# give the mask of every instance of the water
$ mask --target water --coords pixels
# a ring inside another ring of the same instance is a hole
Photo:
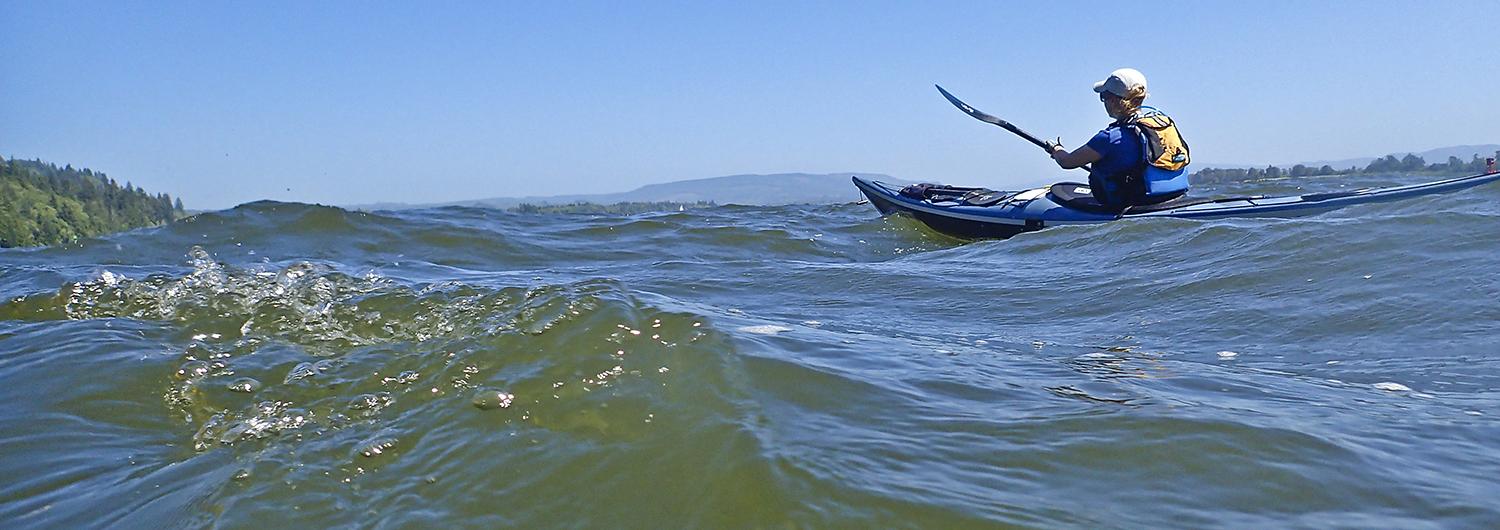
[[[1143,221],[1051,229],[1003,241],[965,242],[940,236],[907,219],[880,219],[869,205],[738,207],[625,216],[522,215],[468,207],[365,214],[303,204],[259,203],[62,248],[0,251],[0,520],[5,528],[405,528],[470,527],[776,528],[1494,527],[1500,524],[1500,356],[1500,187],[1489,186],[1444,197],[1366,206],[1297,220]],[[1213,193],[1327,191],[1346,179],[1249,183]],[[1427,180],[1348,178],[1359,186]]]

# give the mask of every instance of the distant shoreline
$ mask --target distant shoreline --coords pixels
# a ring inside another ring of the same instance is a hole
[[[1362,168],[1355,166],[1342,170],[1325,165],[1316,168],[1298,163],[1290,168],[1282,168],[1274,165],[1263,168],[1205,168],[1190,174],[1189,179],[1194,184],[1210,184],[1299,177],[1318,177],[1363,174],[1409,174],[1454,175],[1477,174],[1486,172],[1495,158],[1500,158],[1500,149],[1491,157],[1482,157],[1475,153],[1468,162],[1450,155],[1447,161],[1429,164],[1421,155],[1409,154],[1399,159],[1391,155],[1375,159]]]

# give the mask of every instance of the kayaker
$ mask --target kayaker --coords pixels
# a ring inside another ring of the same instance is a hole
[[[1058,143],[1048,142],[1048,150],[1055,161],[1066,170],[1090,164],[1089,188],[1094,198],[1107,209],[1121,211],[1129,207],[1164,202],[1181,196],[1187,192],[1188,182],[1186,167],[1189,162],[1187,148],[1171,119],[1156,109],[1142,105],[1148,94],[1145,76],[1135,69],[1121,67],[1104,80],[1093,85],[1108,115],[1116,121],[1095,135],[1084,145],[1070,153]]]

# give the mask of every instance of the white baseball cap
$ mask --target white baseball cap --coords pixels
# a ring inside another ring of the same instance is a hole
[[[1124,99],[1129,99],[1145,95],[1147,91],[1147,85],[1145,76],[1137,70],[1130,68],[1122,68],[1113,71],[1108,78],[1102,81],[1096,82],[1093,89],[1097,93],[1109,92]]]

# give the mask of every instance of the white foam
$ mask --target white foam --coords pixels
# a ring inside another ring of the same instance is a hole
[[[1395,392],[1402,392],[1411,391],[1412,389],[1404,385],[1393,382],[1381,382],[1371,385],[1375,388],[1381,390]]]
[[[738,328],[738,331],[757,334],[772,335],[792,331],[792,329],[788,327],[776,325],[760,325],[756,326],[747,326]]]
[[[100,279],[106,286],[115,286],[121,281],[126,279],[125,276],[112,273],[111,271],[105,270],[100,274]]]
[[[1235,358],[1239,355],[1237,352],[1229,351],[1220,351],[1216,353],[1220,359],[1224,359],[1226,360]]]

